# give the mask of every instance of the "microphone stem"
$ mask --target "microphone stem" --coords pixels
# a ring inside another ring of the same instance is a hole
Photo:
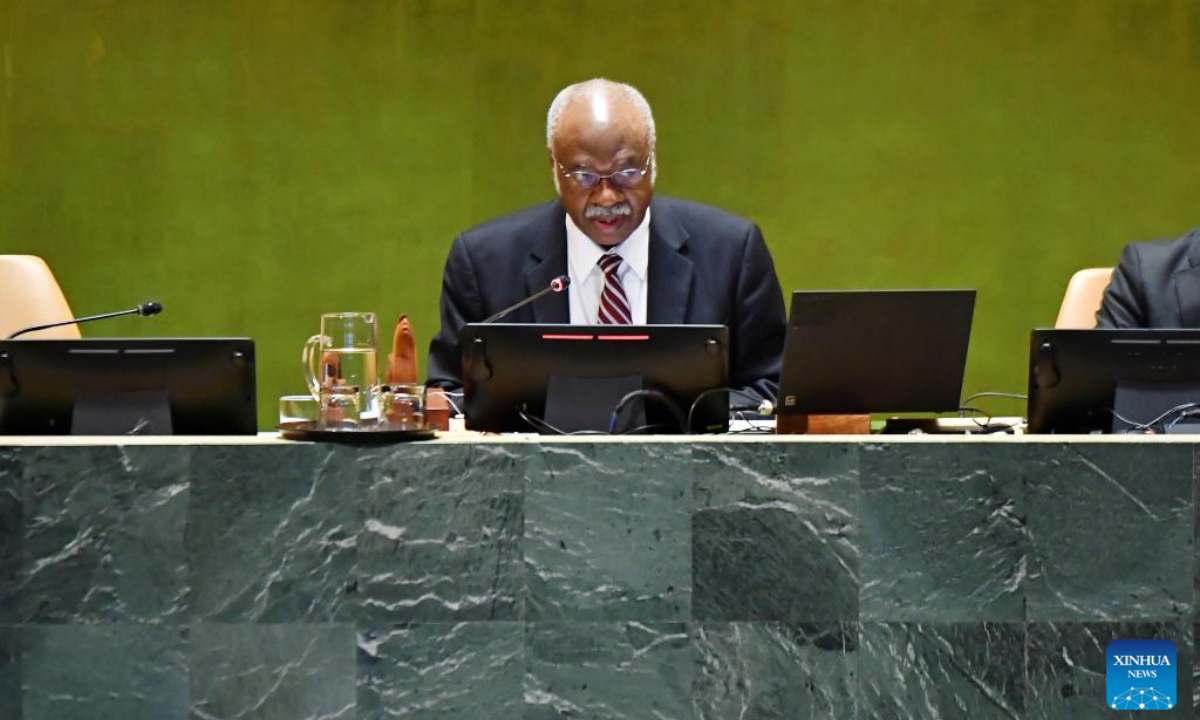
[[[74,319],[23,328],[7,336],[6,340],[11,340],[28,333],[74,324],[80,324],[97,320],[136,314],[140,314],[140,308],[133,309]]]
[[[502,310],[483,321],[483,324],[490,324],[537,300],[547,294],[553,292],[561,292],[562,288],[556,289],[554,285],[550,285],[518,303]]]

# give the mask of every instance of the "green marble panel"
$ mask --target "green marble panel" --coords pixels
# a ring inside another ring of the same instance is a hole
[[[417,621],[516,620],[522,615],[522,572],[521,557],[523,521],[522,494],[527,462],[533,450],[519,445],[408,445],[365,452],[358,462],[365,477],[365,524],[359,542],[361,621],[370,624]]]
[[[244,718],[258,720],[295,720],[307,718],[327,720],[354,720],[356,704],[355,679],[355,636],[353,624],[269,624],[247,625],[201,624],[192,627],[189,652],[191,719],[200,720]]]
[[[1179,618],[1193,619],[1194,561],[1193,449],[1187,445],[1116,443],[1063,445],[1030,445],[1026,452],[1045,452],[1023,462],[1028,494],[1028,524],[1031,540],[1027,601],[1028,618],[1033,621],[1058,620],[1168,622]]]
[[[1192,649],[1191,690],[1192,708],[1195,710],[1200,710],[1200,624],[1192,625],[1193,636]],[[1181,687],[1180,694],[1182,698],[1185,691]],[[1181,665],[1180,676],[1186,676],[1182,671]]]
[[[389,629],[360,630],[358,636],[358,720],[382,720],[401,717],[411,720],[511,720],[522,717],[525,662],[523,625],[516,622],[470,622],[453,624],[415,624]]]
[[[21,687],[22,681],[20,639],[20,628],[9,625],[0,625],[0,717],[9,720],[22,720],[22,706]]]
[[[758,622],[721,623],[705,622],[693,628],[696,665],[693,687],[697,717],[701,720],[775,720],[779,718],[803,718],[807,720],[840,720],[854,717],[858,707],[857,663],[858,630],[856,624],[840,623],[804,625]]]
[[[858,619],[859,563],[858,514],[859,510],[858,455],[855,446],[843,444],[782,446],[731,444],[715,444],[695,448],[694,462],[696,508],[692,523],[692,555],[695,588],[694,615],[697,620],[767,620],[793,623]]]
[[[183,620],[186,571],[184,532],[189,492],[188,484],[190,448],[178,446],[87,446],[46,448],[21,453],[25,463],[23,560],[21,580],[20,615],[24,622],[123,621],[179,622]]]
[[[194,621],[249,622],[324,621],[353,618],[356,605],[355,546],[361,522],[358,512],[358,472],[353,451],[330,445],[296,445],[284,447],[206,446],[196,447],[186,542],[190,587],[189,606]]]
[[[1192,717],[1191,686],[1194,630],[1189,622],[1177,621],[1170,623],[1032,623],[1028,626],[1027,673],[1027,716],[1029,720],[1092,720],[1111,717],[1140,717],[1135,711],[1122,712],[1110,710],[1106,704],[1106,652],[1108,644],[1115,639],[1166,639],[1174,642],[1177,649],[1177,670],[1178,694],[1184,700],[1173,709],[1157,711],[1148,717],[1169,719]]]
[[[50,625],[27,626],[22,629],[22,651],[23,720],[185,720],[188,716],[188,673],[185,659],[188,632],[183,627],[126,624]]]
[[[862,511],[857,519],[863,538],[861,608],[863,621],[946,622],[1013,621],[1023,619],[1027,544],[1021,465],[1035,445],[923,444],[871,444],[860,447]]]
[[[531,463],[525,498],[525,567],[527,587],[527,617],[531,620],[601,621],[605,620],[684,621],[691,618],[691,537],[692,481],[691,450],[687,445],[665,444],[569,444],[541,446],[541,456]]]
[[[528,623],[526,627],[527,659],[524,689],[526,707],[524,720],[557,720],[561,718],[585,718],[589,720],[620,720],[647,718],[658,720],[692,720],[698,716],[692,701],[694,658],[688,625],[681,623],[574,623]]]
[[[1200,558],[1196,558],[1196,554],[1200,548],[1200,445],[1193,445],[1192,464],[1192,491],[1193,513],[1192,521],[1193,541],[1193,582],[1192,619],[1200,621]],[[1198,691],[1200,693],[1200,683],[1197,683]],[[1195,704],[1200,708],[1200,700]]]
[[[22,491],[23,473],[22,452],[18,449],[0,449],[0,625],[16,623],[20,615],[19,609],[23,537],[22,519],[23,513]]]
[[[955,718],[975,720],[1020,720],[1023,716],[1024,701],[1025,625],[1017,623],[934,623],[924,624],[862,623],[858,660],[858,672],[861,707],[858,717],[864,720],[893,720]]]
[[[0,718],[259,718],[264,719],[704,718],[711,719],[1099,718],[1104,686],[1104,647],[1112,637],[1169,637],[1179,646],[1182,706],[1163,717],[1190,717],[1200,680],[1192,666],[1195,650],[1197,449],[1190,444],[1082,443],[879,443],[418,444],[380,447],[306,445],[25,447],[0,449]]]

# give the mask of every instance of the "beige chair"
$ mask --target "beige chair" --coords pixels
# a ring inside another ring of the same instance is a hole
[[[1111,278],[1113,268],[1090,268],[1077,271],[1070,280],[1055,323],[1055,328],[1066,329],[1092,329],[1096,324],[1095,314],[1100,307],[1104,292]]]
[[[39,257],[27,255],[0,255],[0,339],[24,327],[70,319],[73,315],[64,295],[46,263]],[[71,325],[23,335],[21,339],[77,339],[81,337],[78,326]]]

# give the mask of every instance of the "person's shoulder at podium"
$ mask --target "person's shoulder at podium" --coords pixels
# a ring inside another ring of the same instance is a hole
[[[1195,229],[1177,238],[1128,244],[1123,251],[1096,315],[1098,328],[1200,328],[1200,229]]]

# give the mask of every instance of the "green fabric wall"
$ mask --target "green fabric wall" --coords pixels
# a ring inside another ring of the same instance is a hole
[[[436,330],[441,265],[455,232],[491,216],[547,199],[553,192],[543,148],[545,107],[561,85],[600,74],[638,84],[652,102],[659,126],[659,192],[718,205],[761,223],[785,288],[976,287],[980,291],[965,390],[1025,391],[1028,329],[1053,322],[1066,280],[1075,268],[1114,263],[1125,241],[1178,234],[1199,221],[1200,4],[1187,0],[862,0],[586,3],[524,0],[333,1],[0,0],[0,252],[37,253],[52,263],[77,313],[100,312],[159,298],[167,309],[159,318],[91,326],[87,335],[250,335],[259,345],[260,424],[273,426],[277,396],[302,389],[298,350],[324,310],[373,309],[389,323],[401,311],[413,316],[422,346]]]

